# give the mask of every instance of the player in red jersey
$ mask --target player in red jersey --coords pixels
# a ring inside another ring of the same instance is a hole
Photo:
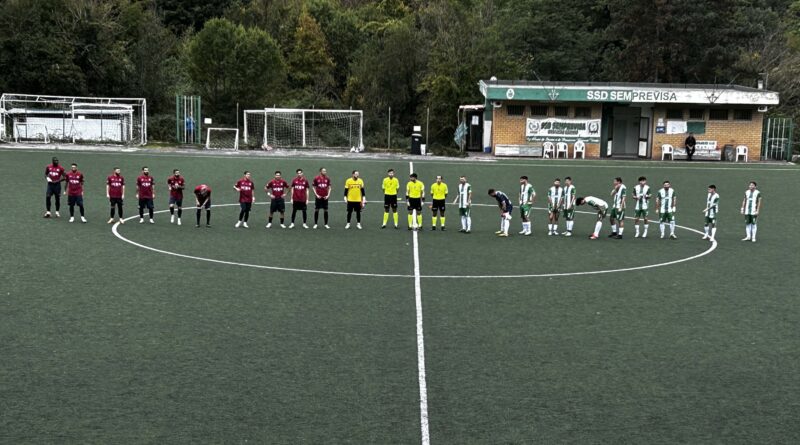
[[[242,227],[249,228],[247,224],[252,206],[255,200],[253,192],[254,188],[254,184],[251,179],[251,174],[249,171],[245,171],[243,177],[237,181],[233,188],[239,193],[240,212],[238,221],[235,225],[236,228]]]
[[[81,223],[86,223],[87,221],[84,215],[83,192],[84,176],[77,168],[77,164],[73,163],[72,162],[70,171],[66,175],[66,180],[67,186],[64,193],[68,198],[68,203],[70,215],[69,221],[70,223],[74,222],[74,208],[76,205],[79,207]]]
[[[206,208],[206,227],[211,227],[210,223],[211,213],[211,188],[204,184],[201,184],[194,189],[194,193],[196,200],[196,227],[200,228],[201,214],[202,208]]]
[[[293,180],[291,185],[292,189],[292,208],[293,206],[290,228],[294,228],[295,218],[298,211],[302,211],[303,223],[303,228],[308,229],[307,220],[308,190],[311,186],[305,177],[302,169],[296,169],[296,176]]]
[[[284,196],[289,185],[282,177],[281,171],[276,171],[273,179],[265,185],[265,190],[271,199],[270,206],[266,228],[270,228],[272,224],[273,215],[276,211],[280,213],[280,224],[281,228],[285,228],[285,200]]]
[[[183,191],[185,187],[185,180],[178,169],[173,169],[173,175],[167,179],[167,183],[170,193],[169,199],[170,223],[175,223],[175,209],[177,206],[177,225],[181,226]]]
[[[113,223],[115,212],[115,206],[118,210],[119,216],[118,222],[124,225],[123,212],[123,205],[125,190],[125,183],[119,167],[114,167],[112,175],[107,177],[106,191],[106,195],[110,202],[110,219],[108,220],[108,224]]]
[[[155,186],[153,177],[150,174],[148,167],[144,166],[142,169],[142,173],[137,179],[136,188],[137,186],[137,192],[136,196],[139,202],[139,208],[140,224],[144,223],[144,208],[148,209],[150,224],[154,224],[154,212]]]
[[[315,230],[318,226],[318,218],[320,209],[324,210],[324,225],[326,229],[330,228],[328,224],[328,198],[329,200],[331,190],[330,185],[331,181],[327,174],[327,170],[324,168],[320,168],[319,175],[314,178],[312,182],[315,195],[314,228]]]
[[[55,197],[55,217],[60,217],[60,208],[61,182],[65,180],[65,169],[59,165],[59,160],[55,157],[53,157],[51,163],[45,167],[45,175],[47,183],[46,194],[46,211],[43,216],[46,218],[51,218],[51,197]]]

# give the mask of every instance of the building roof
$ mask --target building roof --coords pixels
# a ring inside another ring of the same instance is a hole
[[[511,100],[522,101],[573,102],[667,103],[682,104],[735,105],[776,105],[780,102],[777,92],[738,85],[726,84],[686,84],[652,83],[602,82],[572,82],[509,80],[480,80],[479,85],[481,92],[488,100],[497,101]]]

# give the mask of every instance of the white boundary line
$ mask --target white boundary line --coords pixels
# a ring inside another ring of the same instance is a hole
[[[395,274],[346,272],[293,268],[242,263],[195,256],[159,249],[136,242],[121,235],[118,230],[119,223],[115,223],[112,227],[112,233],[120,240],[140,248],[158,253],[188,259],[213,263],[267,270],[271,270],[330,275],[388,278],[414,278],[416,275]],[[423,279],[492,279],[515,278],[539,278],[581,275],[592,275],[643,270],[678,264],[700,258],[713,252],[717,246],[717,241],[714,241],[707,250],[692,256],[667,262],[631,267],[627,268],[557,273],[529,274],[503,275],[419,275]],[[676,227],[701,235],[704,233],[689,227],[676,225]],[[238,206],[238,202],[233,204],[217,204],[212,207],[221,207]],[[495,207],[494,205],[484,204],[473,204],[473,206],[480,206]],[[124,219],[128,221],[138,218],[138,214]],[[581,211],[575,213],[596,214],[595,212]],[[154,212],[157,214],[166,213],[168,209]],[[259,202],[255,205],[263,205],[267,202]],[[536,210],[545,210],[540,207],[535,207]],[[186,207],[190,210],[195,207]],[[625,219],[633,219],[631,216]]]
[[[416,328],[418,371],[420,406],[420,417],[421,439],[422,445],[429,445],[430,441],[427,393],[424,340],[423,325],[421,282],[419,251],[418,230],[412,231],[413,243],[414,277],[416,316]],[[413,162],[409,161],[409,167],[410,173],[414,173]],[[416,214],[411,216],[416,218]]]

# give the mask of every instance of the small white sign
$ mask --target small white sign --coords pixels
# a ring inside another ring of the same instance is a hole
[[[212,119],[210,118],[204,118],[204,124],[208,125],[212,124]]]
[[[687,121],[669,121],[668,119],[666,127],[666,134],[682,134],[687,133]]]

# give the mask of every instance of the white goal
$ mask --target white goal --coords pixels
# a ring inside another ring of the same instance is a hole
[[[23,142],[27,135],[35,135],[34,141],[73,143],[105,143],[129,145],[135,144],[142,145],[147,142],[146,100],[138,98],[106,98],[17,94],[5,93],[0,98],[0,140]]]
[[[267,108],[259,110],[244,110],[244,142],[248,147],[269,150],[277,148],[286,149],[306,148],[347,149],[353,151],[362,151],[364,147],[363,140],[363,112],[359,110],[290,109],[280,108]]]
[[[211,127],[207,129],[205,146],[206,150],[216,150],[237,151],[239,148],[239,130],[236,128],[227,128]]]

